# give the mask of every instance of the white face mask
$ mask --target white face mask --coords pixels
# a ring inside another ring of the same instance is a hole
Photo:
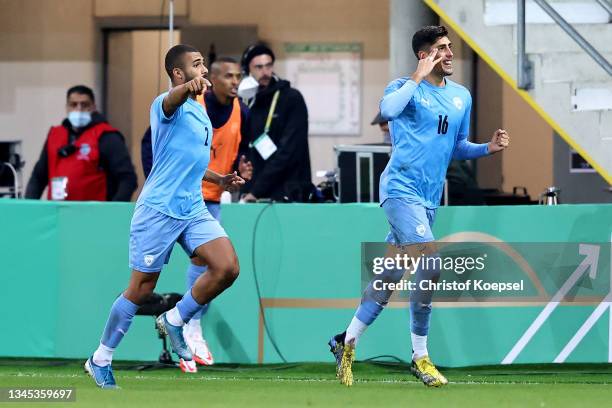
[[[239,97],[246,100],[251,99],[256,95],[258,90],[259,84],[250,74],[244,78],[240,83],[237,92]]]
[[[88,125],[91,121],[91,112],[83,111],[72,111],[68,113],[68,119],[74,128],[82,128]]]

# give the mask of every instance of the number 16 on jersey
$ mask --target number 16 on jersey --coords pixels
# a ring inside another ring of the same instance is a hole
[[[437,131],[438,129],[438,134],[446,134],[448,130],[448,115],[438,115],[439,119],[438,126]]]

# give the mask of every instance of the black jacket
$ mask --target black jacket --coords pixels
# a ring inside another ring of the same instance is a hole
[[[131,197],[137,186],[137,179],[123,136],[117,132],[106,132],[99,138],[100,165],[106,173],[107,183],[107,201],[130,201]],[[47,144],[46,140],[37,163],[36,163],[26,189],[25,197],[31,199],[39,199],[48,183],[48,167]],[[96,124],[107,121],[100,113],[93,113],[91,123],[84,130]],[[69,121],[65,119],[62,123],[72,137],[78,138],[82,132],[75,134]]]
[[[269,132],[269,136],[276,145],[278,150],[266,160],[261,157],[255,148],[251,146],[249,155],[253,165],[253,178],[244,189],[258,198],[270,198],[277,201],[289,200],[294,201],[306,201],[313,188],[311,181],[311,172],[308,142],[308,114],[306,105],[300,91],[290,87],[289,81],[273,78],[269,86],[257,93],[254,104],[250,109],[249,123],[250,137],[251,143],[264,132],[265,124],[275,91],[280,90],[279,97]]]

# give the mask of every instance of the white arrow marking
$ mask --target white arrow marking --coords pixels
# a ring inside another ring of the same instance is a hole
[[[597,266],[600,249],[598,245],[579,244],[579,254],[586,256],[577,268],[545,307],[540,313],[527,330],[502,361],[501,364],[511,364],[521,352],[539,329],[552,313],[567,294],[589,267]],[[591,276],[597,273],[591,271]]]
[[[593,312],[584,323],[564,348],[556,358],[555,357],[554,363],[563,363],[590,330],[603,314],[606,310],[610,308],[612,299],[612,293],[609,293]]]

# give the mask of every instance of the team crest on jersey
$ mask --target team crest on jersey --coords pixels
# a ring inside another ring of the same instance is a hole
[[[463,106],[463,102],[461,98],[459,97],[454,97],[453,99],[453,103],[458,110],[461,110]]]
[[[416,227],[416,232],[419,236],[423,237],[425,235],[426,227],[422,224],[421,224]]]
[[[428,107],[428,108],[431,107],[430,101],[429,100],[425,98],[421,98],[420,102],[421,104],[422,105]]]
[[[89,155],[91,151],[91,146],[88,144],[82,144],[80,147],[79,152],[77,156],[77,159],[82,160],[89,160]]]
[[[153,255],[145,255],[144,257],[144,261],[146,266],[151,266],[155,258],[155,256]]]

